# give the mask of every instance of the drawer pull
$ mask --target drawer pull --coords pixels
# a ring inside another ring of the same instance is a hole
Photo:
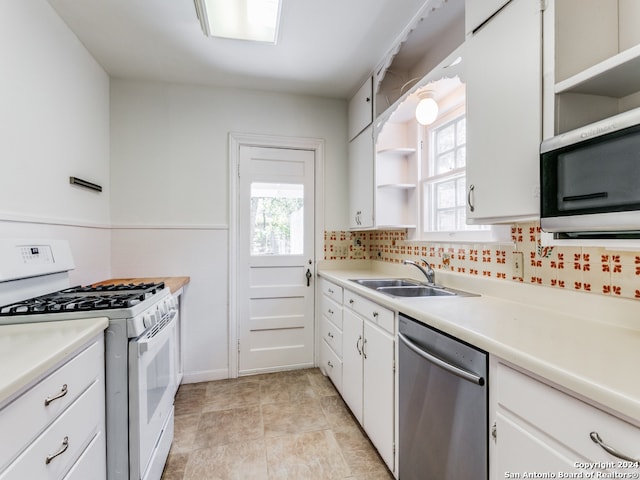
[[[60,392],[56,395],[55,396],[46,398],[43,405],[47,406],[56,400],[63,397],[68,393],[68,389],[67,384],[63,384],[63,385]]]
[[[327,365],[332,368],[333,368],[333,366],[331,362],[332,361],[327,361]]]
[[[69,444],[68,439],[68,437],[64,437],[61,447],[58,451],[53,454],[47,456],[45,460],[45,462],[47,465],[58,456],[65,452],[68,448]]]
[[[594,443],[596,443],[601,447],[607,452],[612,455],[623,460],[634,463],[640,463],[640,459],[635,459],[624,454],[618,451],[612,447],[604,443],[598,433],[594,431],[590,433],[590,437]]]
[[[328,290],[328,293],[333,294],[334,294],[334,292],[330,287]]]
[[[328,312],[331,316],[332,315],[334,314],[333,310],[329,309],[328,308]]]
[[[379,315],[377,311],[374,311],[373,313],[373,317],[377,319]]]
[[[334,338],[334,335],[330,332],[327,333],[327,334],[329,338]]]
[[[353,305],[354,301],[353,299],[349,299],[349,304],[352,305]]]

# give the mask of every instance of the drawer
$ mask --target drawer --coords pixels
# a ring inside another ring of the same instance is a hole
[[[334,324],[327,319],[328,318],[323,317],[321,321],[321,336],[333,350],[339,358],[342,358],[342,330],[338,329]]]
[[[320,302],[323,316],[327,318],[333,322],[338,328],[342,329],[342,305],[337,303],[333,300],[323,295]]]
[[[323,278],[321,284],[322,293],[335,301],[341,305],[343,301],[343,288]]]
[[[590,433],[597,432],[604,443],[625,454],[634,458],[640,457],[640,429],[612,415],[513,369],[503,364],[498,364],[497,399],[500,406],[516,415],[536,429],[541,431],[556,442],[592,462],[615,462],[617,458],[605,452],[603,448],[591,440]]]
[[[104,432],[98,432],[89,445],[85,450],[66,476],[65,475],[64,480],[106,480],[106,444]]]
[[[23,480],[27,479],[50,480],[62,479],[74,464],[98,432],[104,430],[104,385],[97,379],[83,395],[82,395],[12,463],[8,467],[0,476],[0,480]],[[58,452],[62,451],[65,437],[68,441],[66,449],[47,464],[46,459]]]
[[[345,290],[344,297],[344,306],[350,308],[366,319],[378,325],[385,330],[393,334],[395,333],[395,313],[392,311],[348,290]]]
[[[0,436],[0,470],[5,466],[29,444],[41,432],[53,421],[99,377],[102,378],[104,370],[104,348],[102,339],[90,346],[68,362],[52,373],[0,411],[0,431],[13,433]],[[66,394],[45,405],[45,400],[50,399],[63,392],[64,385],[66,385]]]
[[[325,341],[322,339],[320,352],[321,358],[321,365],[322,369],[329,377],[338,391],[342,392],[342,361]]]

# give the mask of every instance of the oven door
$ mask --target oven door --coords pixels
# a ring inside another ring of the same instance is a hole
[[[174,398],[177,388],[176,341],[177,312],[172,310],[170,320],[161,328],[153,327],[136,339],[131,339],[129,343],[129,434],[130,480],[146,479],[148,472],[162,470],[167,454],[160,455],[155,450],[171,442],[171,438],[163,438],[173,432],[172,425],[166,425],[172,418]]]

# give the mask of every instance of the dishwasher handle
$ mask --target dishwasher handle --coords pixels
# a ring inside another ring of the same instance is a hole
[[[451,364],[426,351],[422,350],[419,346],[415,344],[404,335],[402,333],[398,333],[400,341],[406,345],[411,350],[426,360],[459,377],[466,380],[481,386],[485,384],[484,378],[473,373]]]

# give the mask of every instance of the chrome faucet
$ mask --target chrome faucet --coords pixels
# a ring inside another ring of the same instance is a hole
[[[435,284],[435,273],[429,262],[424,259],[421,260],[426,264],[426,269],[416,262],[412,260],[403,259],[403,264],[407,264],[412,265],[419,269],[425,276],[428,284]]]

